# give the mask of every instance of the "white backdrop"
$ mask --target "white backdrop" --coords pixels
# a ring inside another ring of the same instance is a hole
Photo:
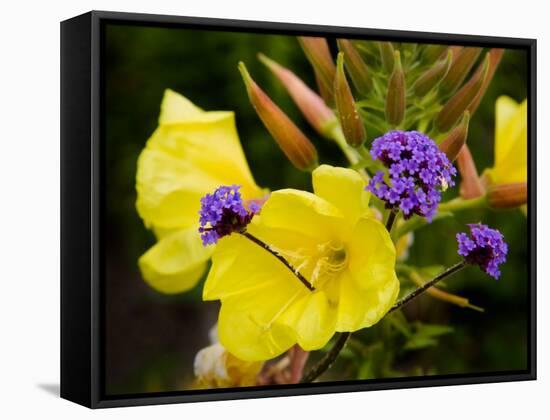
[[[0,154],[0,243],[1,247],[0,272],[0,417],[6,419],[47,417],[57,419],[115,418],[119,419],[248,418],[276,419],[303,416],[315,418],[336,418],[351,415],[367,419],[392,418],[455,419],[492,418],[516,420],[528,414],[540,419],[549,414],[548,307],[547,303],[549,270],[542,264],[547,257],[545,240],[550,236],[549,223],[545,216],[550,210],[546,184],[549,180],[549,85],[547,76],[550,72],[548,12],[543,1],[502,1],[456,0],[451,2],[402,0],[380,1],[325,0],[313,2],[286,0],[247,2],[243,0],[155,1],[134,0],[128,1],[31,2],[16,0],[3,2],[0,44],[0,99],[1,103]],[[90,411],[55,397],[59,382],[59,31],[59,21],[93,9],[319,24],[537,38],[539,55],[538,107],[539,283],[538,287],[539,355],[539,381],[515,383],[270,399]]]

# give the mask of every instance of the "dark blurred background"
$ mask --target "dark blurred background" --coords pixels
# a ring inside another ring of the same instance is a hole
[[[216,321],[218,303],[201,301],[202,281],[193,291],[175,296],[162,295],[149,288],[142,280],[137,265],[137,258],[155,242],[153,235],[145,229],[135,210],[135,177],[137,157],[157,125],[160,103],[165,89],[170,88],[184,95],[204,110],[232,110],[236,112],[237,125],[243,147],[257,184],[272,189],[287,187],[310,189],[309,175],[297,171],[289,163],[259,121],[248,101],[237,67],[240,60],[245,62],[254,78],[317,145],[322,163],[346,165],[336,146],[320,138],[312,131],[280,85],[256,59],[256,54],[261,51],[289,68],[314,87],[312,74],[295,38],[288,36],[110,25],[106,27],[105,79],[106,157],[106,309],[105,376],[107,394],[114,394],[181,390],[189,387],[193,378],[193,360],[197,351],[208,344],[208,331]],[[409,262],[420,265],[447,265],[457,261],[454,233],[464,230],[464,223],[482,221],[500,229],[510,244],[510,252],[501,277],[497,282],[473,268],[468,268],[448,282],[448,290],[457,292],[486,309],[484,314],[446,304],[427,296],[420,297],[406,312],[410,319],[451,325],[455,331],[440,338],[438,345],[421,350],[400,352],[394,362],[403,374],[449,374],[519,370],[527,368],[527,226],[525,216],[518,210],[502,212],[468,211],[453,219],[445,219],[417,232]],[[519,101],[526,97],[527,55],[521,50],[507,50],[491,85],[470,125],[469,143],[479,170],[493,165],[494,104],[497,97],[506,94]]]

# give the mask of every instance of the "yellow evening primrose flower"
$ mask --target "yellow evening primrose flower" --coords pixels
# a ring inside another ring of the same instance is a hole
[[[200,206],[200,198],[222,184],[240,184],[244,199],[260,199],[264,193],[255,183],[250,171],[236,131],[234,113],[227,111],[205,112],[181,95],[171,90],[166,90],[162,101],[158,127],[149,139],[138,160],[136,179],[137,200],[136,207],[146,226],[155,232],[158,242],[140,257],[139,266],[146,282],[158,291],[166,293],[179,293],[193,288],[206,270],[206,264],[214,248],[202,246],[198,230],[198,213]]]
[[[527,182],[527,99],[520,103],[515,102],[512,98],[505,96],[500,96],[496,102],[495,147],[495,161],[493,167],[486,170],[484,174],[487,180],[490,185],[495,185]]]
[[[399,291],[399,283],[394,270],[396,252],[387,230],[368,208],[369,193],[365,191],[365,181],[354,170],[323,165],[313,171],[313,193],[290,189],[274,191],[247,228],[247,232],[269,245],[271,249],[283,256],[314,287],[312,292],[275,256],[245,236],[237,233],[220,238],[212,258],[213,263],[203,290],[204,300],[221,300],[218,327],[220,341],[226,349],[240,359],[250,361],[266,360],[277,356],[296,344],[308,351],[319,349],[326,345],[335,332],[355,331],[375,324],[386,314],[393,304]]]

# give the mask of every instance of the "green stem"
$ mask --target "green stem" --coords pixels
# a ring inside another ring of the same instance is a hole
[[[330,130],[330,137],[335,141],[342,151],[352,166],[359,166],[358,164],[364,161],[359,150],[355,149],[348,145],[342,132],[339,124],[335,124]],[[363,177],[366,182],[369,178],[368,174],[364,168],[359,168],[361,169],[357,169],[358,173]]]
[[[416,289],[408,295],[404,297],[394,304],[394,306],[387,312],[390,313],[401,308],[433,286],[443,279],[451,275],[460,270],[466,266],[466,261],[463,260],[459,262],[448,268],[444,271],[432,279]]]
[[[401,224],[395,229],[393,237],[396,239],[398,239],[403,236],[410,232],[418,229],[429,224],[425,217],[415,216]],[[439,212],[433,217],[432,222],[450,217],[452,217],[452,213],[448,212]]]
[[[471,209],[483,208],[487,207],[488,202],[486,195],[480,197],[471,199],[467,199],[457,198],[453,200],[443,203],[439,204],[438,210],[444,212],[449,212],[466,210]]]
[[[351,335],[351,332],[342,332],[328,353],[302,378],[301,383],[308,383],[312,382],[330,368],[346,344]]]
[[[345,155],[349,162],[353,165],[358,163],[361,159],[359,153],[354,149],[348,145],[342,132],[339,125],[335,124],[330,131],[330,136],[337,144]]]
[[[389,232],[387,233],[391,233],[392,228],[397,216],[398,212],[394,209],[391,209],[389,213],[388,218],[386,222],[386,230]]]

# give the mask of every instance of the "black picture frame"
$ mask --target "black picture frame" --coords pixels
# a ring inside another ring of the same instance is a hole
[[[92,408],[267,397],[452,385],[531,380],[536,379],[536,40],[496,37],[279,23],[95,11],[61,22],[61,397]],[[104,26],[109,23],[216,30],[279,34],[325,35],[375,39],[526,49],[528,56],[528,167],[529,239],[528,243],[529,267],[528,295],[530,300],[528,339],[528,368],[524,371],[432,376],[426,377],[290,385],[145,394],[105,396],[103,380],[104,360],[103,334],[105,321],[102,312],[104,308],[102,228],[105,185],[104,172],[104,78],[102,64],[104,48]]]

